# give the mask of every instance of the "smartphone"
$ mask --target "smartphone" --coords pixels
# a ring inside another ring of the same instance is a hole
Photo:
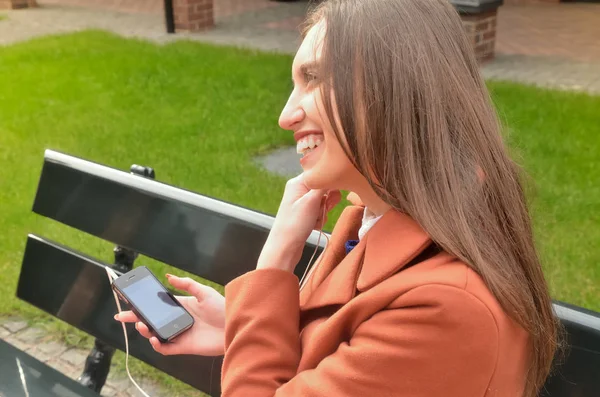
[[[194,322],[193,318],[174,296],[164,286],[146,266],[139,266],[117,278],[112,285],[119,296],[125,303],[129,304],[134,312],[140,319],[157,337],[163,343],[169,342],[182,333],[192,327]]]

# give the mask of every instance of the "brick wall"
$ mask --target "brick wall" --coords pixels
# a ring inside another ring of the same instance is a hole
[[[213,0],[173,0],[173,11],[175,23],[175,30],[179,32],[182,31],[187,31],[192,32],[205,30],[214,26],[214,13]]]
[[[497,21],[497,10],[494,10],[478,14],[462,14],[461,17],[463,25],[471,43],[473,45],[477,59],[481,63],[488,61],[494,58],[495,52],[496,31]]]

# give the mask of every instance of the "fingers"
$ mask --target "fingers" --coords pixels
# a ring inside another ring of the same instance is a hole
[[[143,323],[141,321],[137,315],[131,311],[124,311],[120,313],[117,313],[114,317],[115,320],[125,323],[135,323],[135,328],[146,337],[148,338],[152,335],[148,327]]]
[[[324,197],[327,192],[327,190],[323,189],[313,189],[315,190],[311,190],[299,199],[298,201],[305,201],[317,203],[322,203],[322,201]]]
[[[140,319],[131,311],[124,311],[119,313],[114,316],[115,320],[125,323],[135,323],[135,327],[138,332],[144,337],[148,339],[152,337],[152,333],[146,325],[140,321]]]
[[[341,200],[341,192],[338,190],[333,190],[328,192],[326,196],[323,196],[322,201],[322,209],[318,217],[316,222],[315,229],[320,230],[327,222],[328,218],[327,213],[331,211]]]
[[[327,217],[326,215],[323,219],[319,218],[316,223],[315,228],[315,230],[319,230],[320,231],[324,226],[327,222]]]
[[[134,311],[124,311],[120,313],[119,313],[114,316],[115,320],[127,323],[131,323],[138,322],[141,320],[132,312]]]
[[[184,350],[184,346],[177,343],[161,343],[157,338],[153,336],[149,340],[154,350],[161,354],[166,355],[171,355],[186,354],[186,350]],[[189,351],[189,346],[188,349]]]
[[[341,192],[338,190],[332,190],[328,192],[322,197],[322,208],[324,205],[325,212],[328,212],[332,210],[341,200]]]
[[[144,323],[140,322],[136,322],[135,327],[138,332],[144,337],[148,339],[152,338],[153,336],[152,332],[150,330]]]
[[[166,275],[166,276],[170,284],[174,287],[180,290],[185,291],[192,295],[199,301],[203,300],[206,294],[206,288],[211,288],[206,286],[205,286],[188,277],[182,278],[169,274]]]
[[[340,191],[338,190],[333,190],[328,193],[326,200],[326,208],[327,212],[331,211],[341,200],[342,196]]]

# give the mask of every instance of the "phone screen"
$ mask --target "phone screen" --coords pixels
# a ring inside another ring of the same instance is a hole
[[[150,322],[152,327],[156,329],[161,328],[181,316],[186,314],[185,310],[178,305],[173,300],[164,288],[153,276],[149,275],[123,288],[123,292],[128,298],[128,300],[134,303],[140,313]]]

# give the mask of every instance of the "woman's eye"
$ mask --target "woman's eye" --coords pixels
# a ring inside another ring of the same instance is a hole
[[[304,74],[304,78],[306,83],[310,83],[316,80],[317,78],[316,74],[311,72],[305,72]]]

